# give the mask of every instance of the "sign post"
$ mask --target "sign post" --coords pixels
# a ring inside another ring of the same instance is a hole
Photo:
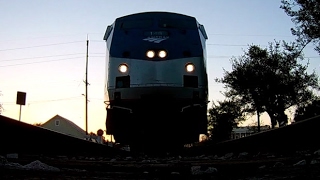
[[[21,113],[22,105],[25,105],[26,101],[26,94],[27,93],[23,92],[18,91],[17,94],[16,104],[19,104],[20,105],[19,120],[20,122],[21,120]]]

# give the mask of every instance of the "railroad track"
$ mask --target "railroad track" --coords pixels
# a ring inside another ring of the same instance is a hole
[[[87,141],[62,134],[5,117],[0,115],[0,125],[1,129],[0,134],[2,138],[1,143],[0,153],[42,154],[63,155],[82,156],[80,155],[93,156],[113,157],[117,155],[124,156],[130,156],[130,153],[126,151],[122,151],[108,146]],[[239,139],[221,142],[216,144],[206,143],[202,145],[186,149],[181,155],[190,156],[224,154],[229,152],[238,153],[244,152],[257,153],[271,152],[276,153],[301,151],[306,149],[316,151],[314,150],[320,149],[320,143],[318,142],[320,122],[320,115],[294,124],[260,133]]]
[[[264,132],[259,133],[239,139],[226,141],[214,144],[210,143],[205,143],[199,146],[187,149],[186,154],[192,156],[204,154],[210,155],[215,154],[224,154],[230,152],[236,153],[247,152],[254,154],[259,152],[262,153],[268,153],[283,154],[294,153],[297,151],[311,150],[314,151],[320,149],[320,144],[319,140],[320,130],[319,132],[320,124],[320,115],[312,118],[283,127],[269,130]]]
[[[25,123],[9,118],[0,115],[0,122],[1,132],[0,130],[1,143],[0,154],[7,154],[14,153],[22,155],[44,155],[77,156],[89,156],[93,157],[97,156],[106,157],[112,157],[116,155],[126,155],[128,152],[117,149],[104,145],[84,140],[63,134],[40,127],[39,127]]]
[[[294,156],[276,156],[270,155],[262,155],[254,157],[247,156],[247,157],[228,156],[216,157],[211,156],[191,157],[145,158],[118,157],[112,159],[108,158],[85,160],[58,158],[49,158],[43,157],[36,161],[39,165],[34,167],[41,167],[41,169],[22,169],[16,168],[12,165],[6,168],[0,164],[0,179],[44,179],[48,178],[53,179],[222,179],[300,179],[316,179],[320,178],[320,163],[310,163],[306,164],[301,163],[307,158],[304,154],[297,154]],[[22,161],[22,159],[11,160],[12,163],[19,164],[30,167],[30,160]],[[56,169],[55,171],[42,169],[47,165]],[[318,159],[315,156],[314,160]]]
[[[19,158],[8,159],[6,163],[0,163],[0,179],[35,179],[39,178],[70,179],[173,179],[208,179],[212,178],[219,179],[292,179],[296,178],[313,179],[320,179],[320,150],[320,144],[317,139],[320,122],[320,117],[316,117],[284,127],[235,140],[189,148],[182,152],[180,156],[151,158],[146,156],[132,157],[130,153],[99,144],[78,139],[14,120],[0,115],[1,137],[6,137],[1,140],[0,156],[5,157],[9,153],[17,153]],[[58,168],[60,172],[51,172],[28,169],[18,169],[36,161]],[[12,168],[15,163],[20,163],[19,168]]]

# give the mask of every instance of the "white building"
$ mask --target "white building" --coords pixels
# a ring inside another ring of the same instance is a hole
[[[86,132],[74,123],[71,121],[59,115],[56,115],[41,125],[41,127],[55,131],[61,133],[71,136],[76,137],[81,139],[85,139],[86,135]]]
[[[254,134],[258,132],[258,127],[256,126],[248,126],[244,127],[240,127],[234,128],[233,129],[231,133],[231,139],[236,139],[248,136]],[[262,132],[270,129],[270,126],[268,125],[263,125],[265,126],[260,126],[260,132]]]
[[[41,125],[41,127],[48,129],[67,135],[82,139],[90,140],[94,142],[101,143],[103,143],[102,136],[93,135],[93,134],[86,135],[86,134],[85,130],[84,130],[71,121],[59,115],[57,115],[53,117],[46,122]]]

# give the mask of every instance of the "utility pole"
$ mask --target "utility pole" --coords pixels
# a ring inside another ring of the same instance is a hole
[[[260,114],[259,110],[257,110],[257,114],[258,128],[258,132],[260,132]]]
[[[85,81],[85,113],[86,129],[86,135],[88,135],[88,51],[89,43],[88,36],[87,34],[86,49],[86,66]]]

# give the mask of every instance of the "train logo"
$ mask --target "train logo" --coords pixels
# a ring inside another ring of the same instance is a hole
[[[143,40],[155,43],[159,43],[169,38],[170,37],[150,37],[143,39]]]

